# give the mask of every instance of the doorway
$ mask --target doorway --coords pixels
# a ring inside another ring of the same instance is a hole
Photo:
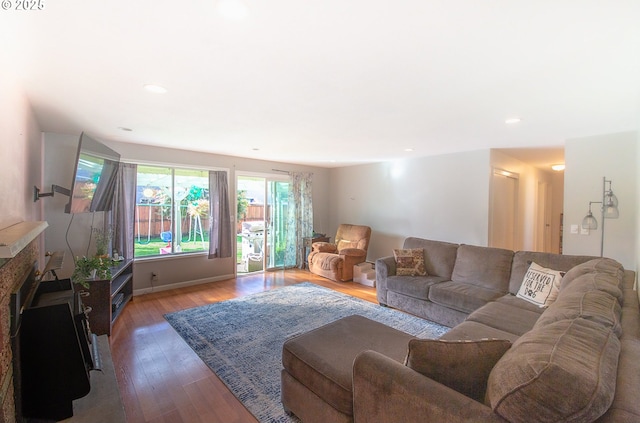
[[[236,246],[237,274],[244,274],[264,271],[284,267],[284,253],[286,246],[287,218],[288,214],[289,176],[244,174],[239,173],[236,179],[237,205]]]

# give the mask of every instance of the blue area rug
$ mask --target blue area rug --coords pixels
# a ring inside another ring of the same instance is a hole
[[[234,394],[260,422],[293,422],[298,421],[284,413],[280,400],[280,378],[282,345],[287,339],[347,316],[357,314],[422,338],[437,338],[446,332],[448,328],[416,317],[319,286],[306,282],[239,298],[172,313],[165,315],[166,319],[187,343],[230,389]]]

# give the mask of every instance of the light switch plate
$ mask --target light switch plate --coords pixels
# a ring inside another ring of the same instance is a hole
[[[572,224],[570,228],[572,234],[578,234],[579,232],[579,225],[575,224]]]

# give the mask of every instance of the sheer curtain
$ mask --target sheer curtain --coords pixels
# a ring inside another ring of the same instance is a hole
[[[117,174],[115,191],[109,220],[113,228],[112,248],[117,249],[118,253],[128,259],[134,259],[134,234],[135,212],[137,169],[137,165],[128,163],[120,163]]]
[[[209,258],[227,258],[232,257],[233,251],[230,210],[228,179],[226,171],[209,171],[209,177],[210,199],[210,229]]]
[[[312,173],[298,172],[290,172],[291,183],[289,193],[289,212],[287,226],[287,234],[285,254],[285,267],[292,267],[296,266],[301,267],[304,262],[302,247],[304,237],[311,237],[313,233]]]

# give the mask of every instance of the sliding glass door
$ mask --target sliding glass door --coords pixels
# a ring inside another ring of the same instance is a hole
[[[267,268],[283,268],[285,263],[284,258],[286,246],[287,220],[289,203],[288,205],[289,181],[269,180],[267,182],[268,197],[267,214],[267,253],[266,262]]]
[[[251,174],[243,174],[239,172],[236,179],[237,195],[237,243],[237,274],[243,274],[284,267],[284,256],[287,225],[289,180],[287,176],[266,176]]]

